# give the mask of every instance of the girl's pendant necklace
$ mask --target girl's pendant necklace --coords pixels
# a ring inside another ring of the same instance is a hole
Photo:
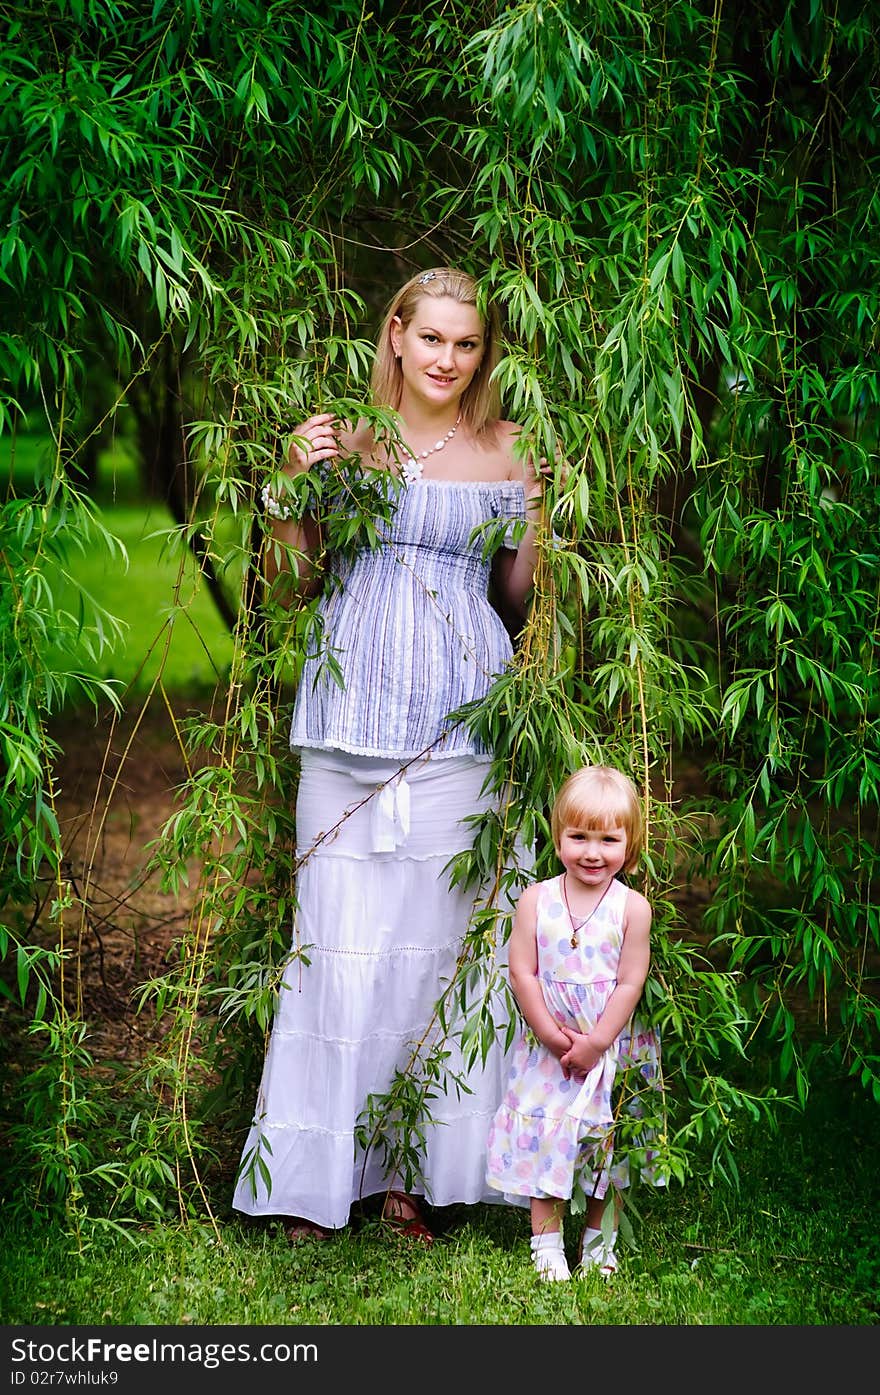
[[[567,911],[572,932],[570,942],[572,948],[576,948],[578,944],[578,936],[580,932],[596,914],[614,879],[610,879],[591,912],[577,924],[573,915],[568,901],[566,885],[567,874],[563,874],[561,881],[563,898]]]

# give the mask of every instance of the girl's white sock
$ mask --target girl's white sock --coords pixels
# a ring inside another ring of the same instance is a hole
[[[540,1277],[549,1281],[564,1281],[571,1277],[564,1250],[564,1244],[562,1232],[548,1232],[532,1236],[530,1243],[535,1268]]]

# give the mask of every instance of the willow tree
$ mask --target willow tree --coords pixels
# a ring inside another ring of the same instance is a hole
[[[292,765],[284,737],[299,656],[316,631],[313,608],[277,615],[260,586],[260,486],[279,469],[291,425],[317,408],[364,412],[371,337],[383,299],[410,271],[445,259],[472,270],[505,311],[506,353],[498,371],[507,413],[555,468],[534,601],[511,668],[468,719],[496,748],[495,778],[513,791],[504,820],[481,825],[455,876],[496,878],[517,835],[549,847],[545,813],[554,788],[573,765],[600,755],[630,771],[643,791],[649,831],[645,886],[658,912],[647,1006],[663,1036],[667,1082],[663,1151],[671,1176],[683,1179],[699,1159],[730,1173],[738,1116],[772,1109],[778,1087],[806,1099],[817,1050],[877,1094],[876,913],[871,904],[878,857],[876,445],[876,42],[868,5],[769,1],[737,14],[720,4],[519,3],[331,4],[68,2],[7,6],[0,116],[3,430],[13,438],[24,409],[37,403],[57,448],[44,474],[3,509],[4,951],[18,963],[9,985],[43,1050],[10,1124],[20,1168],[40,1171],[46,1205],[99,1214],[104,1187],[113,1185],[119,1214],[223,1207],[263,1049],[293,906]],[[201,716],[181,732],[194,772],[154,853],[172,889],[194,856],[202,869],[191,923],[169,975],[143,987],[143,1010],[158,1014],[164,1049],[144,1062],[121,1123],[92,1063],[71,983],[85,907],[65,881],[62,841],[54,817],[52,717],[66,701],[108,699],[87,665],[60,676],[45,665],[47,634],[99,660],[113,617],[56,613],[41,562],[102,535],[79,469],[93,431],[96,363],[116,386],[102,413],[135,409],[177,509],[176,541],[193,548],[235,617],[235,659],[219,722]],[[407,1163],[431,1091],[444,1087],[441,1059],[415,1060],[363,1128]],[[507,929],[487,903],[468,940],[463,977]],[[682,925],[680,891],[697,874],[711,888],[704,924]],[[681,762],[698,760],[707,786],[694,808],[680,795]],[[373,505],[367,496],[337,544],[370,539]],[[441,1012],[479,1055],[485,1023]],[[49,883],[51,913],[33,933],[24,906]],[[761,1069],[742,1060],[749,1041],[761,1046]]]

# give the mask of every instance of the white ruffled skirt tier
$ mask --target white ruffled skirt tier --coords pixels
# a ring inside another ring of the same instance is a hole
[[[420,1078],[419,1062],[442,1037],[435,1004],[454,976],[474,905],[474,894],[450,888],[446,865],[455,853],[473,845],[474,829],[462,820],[489,807],[493,798],[481,792],[488,763],[468,756],[400,765],[345,753],[304,750],[296,813],[299,872],[292,958],[285,971],[255,1111],[232,1201],[246,1215],[299,1215],[331,1229],[347,1224],[352,1203],[403,1183],[400,1176],[388,1177],[380,1148],[360,1149],[354,1133],[369,1096],[385,1095],[398,1071]],[[466,1074],[468,1092],[438,1089],[429,1104],[418,1180],[411,1189],[434,1205],[501,1200],[486,1184],[486,1140],[506,1082],[508,1058],[503,1049],[508,1023],[507,998],[499,984],[489,1000],[496,1029],[487,1059],[479,1057]],[[466,1069],[454,1029],[464,1018],[450,1001],[453,1030],[444,1043],[449,1078]],[[485,975],[475,975],[467,990],[471,1004],[484,993]],[[506,979],[506,959],[500,952],[496,962]]]

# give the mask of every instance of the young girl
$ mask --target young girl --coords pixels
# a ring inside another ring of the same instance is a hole
[[[659,1087],[659,1045],[656,1036],[632,1019],[649,970],[651,909],[646,898],[617,879],[636,865],[642,846],[642,816],[638,793],[629,778],[608,766],[588,766],[570,775],[559,792],[550,817],[554,846],[564,869],[562,875],[527,887],[517,904],[509,950],[510,984],[526,1023],[514,1051],[506,1093],[489,1129],[487,1181],[510,1201],[530,1198],[533,1260],[538,1273],[549,1281],[570,1279],[561,1230],[566,1204],[578,1185],[589,1199],[579,1255],[580,1273],[596,1266],[606,1278],[616,1270],[616,1215],[602,1227],[607,1188],[629,1185],[627,1159],[613,1164],[614,1095],[638,1117],[637,1090]]]

